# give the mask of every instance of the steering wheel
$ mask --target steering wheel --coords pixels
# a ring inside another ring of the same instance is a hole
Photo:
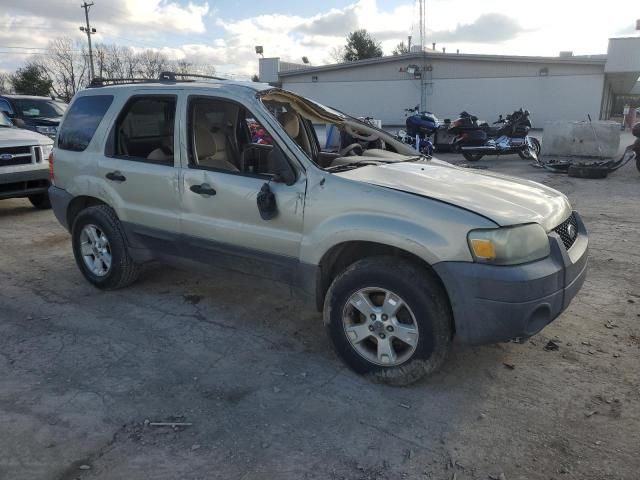
[[[346,133],[353,137],[353,138],[364,141],[369,142],[379,139],[378,135],[373,134],[371,135],[365,135],[361,134],[356,131],[349,125],[345,125],[345,129]]]
[[[340,155],[343,156],[360,156],[363,154],[364,150],[362,146],[358,143],[354,143],[349,145],[340,151]]]

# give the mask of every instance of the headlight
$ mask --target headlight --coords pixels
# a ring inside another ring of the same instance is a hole
[[[53,144],[49,144],[47,145],[41,145],[40,147],[42,151],[42,159],[44,160],[48,160],[49,156],[51,153],[53,148]]]
[[[475,261],[497,265],[512,265],[524,263],[544,258],[550,254],[549,239],[543,227],[538,224],[528,224],[512,227],[507,227],[492,229],[481,229],[469,231],[468,240],[470,249]]]
[[[55,136],[57,132],[57,127],[53,126],[36,126],[36,131],[39,133],[50,136]]]

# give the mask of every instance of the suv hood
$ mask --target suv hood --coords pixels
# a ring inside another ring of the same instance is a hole
[[[16,128],[8,128],[0,127],[0,147],[6,147],[32,145],[48,145],[53,143],[52,139],[46,136],[29,130]]]
[[[487,172],[480,172],[454,166],[445,162],[433,159],[426,162],[411,162],[391,163],[375,166],[366,166],[335,174],[345,178],[377,185],[407,192],[449,203],[479,214],[490,219],[500,226],[505,226],[535,222],[541,224],[547,232],[553,229],[570,215],[571,207],[565,195],[553,189],[533,181]]]

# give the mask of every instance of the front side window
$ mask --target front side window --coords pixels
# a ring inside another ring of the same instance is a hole
[[[278,173],[279,168],[274,159],[273,151],[279,148],[274,142],[272,137],[263,125],[243,106],[234,102],[210,98],[192,98],[189,104],[189,129],[191,137],[190,148],[190,168],[218,170],[255,176],[270,177]]]
[[[93,95],[78,98],[74,101],[58,132],[58,148],[65,150],[78,151],[84,151],[87,147],[94,135],[97,128],[113,100],[113,96],[109,95]]]
[[[176,98],[172,96],[149,96],[147,97],[135,97],[128,102],[115,125],[113,152],[117,157],[163,164],[173,165],[174,159],[174,137],[176,102]]]

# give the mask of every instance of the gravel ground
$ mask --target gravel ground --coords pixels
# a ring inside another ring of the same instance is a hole
[[[505,344],[476,348],[455,346],[443,371],[411,387],[397,388],[371,384],[346,369],[333,352],[321,326],[321,316],[297,300],[286,287],[212,269],[210,276],[150,264],[138,282],[126,290],[101,293],[84,281],[74,263],[68,234],[58,225],[50,211],[36,211],[24,200],[0,201],[0,432],[0,479],[28,479],[405,479],[520,479],[637,479],[640,463],[640,257],[636,245],[640,232],[640,174],[632,164],[605,180],[579,180],[538,171],[514,156],[480,161],[492,170],[531,178],[564,191],[581,214],[591,234],[590,274],[580,294],[555,322],[525,344]],[[187,422],[177,428],[154,426],[148,422]],[[550,339],[560,347],[555,352],[543,349]]]

